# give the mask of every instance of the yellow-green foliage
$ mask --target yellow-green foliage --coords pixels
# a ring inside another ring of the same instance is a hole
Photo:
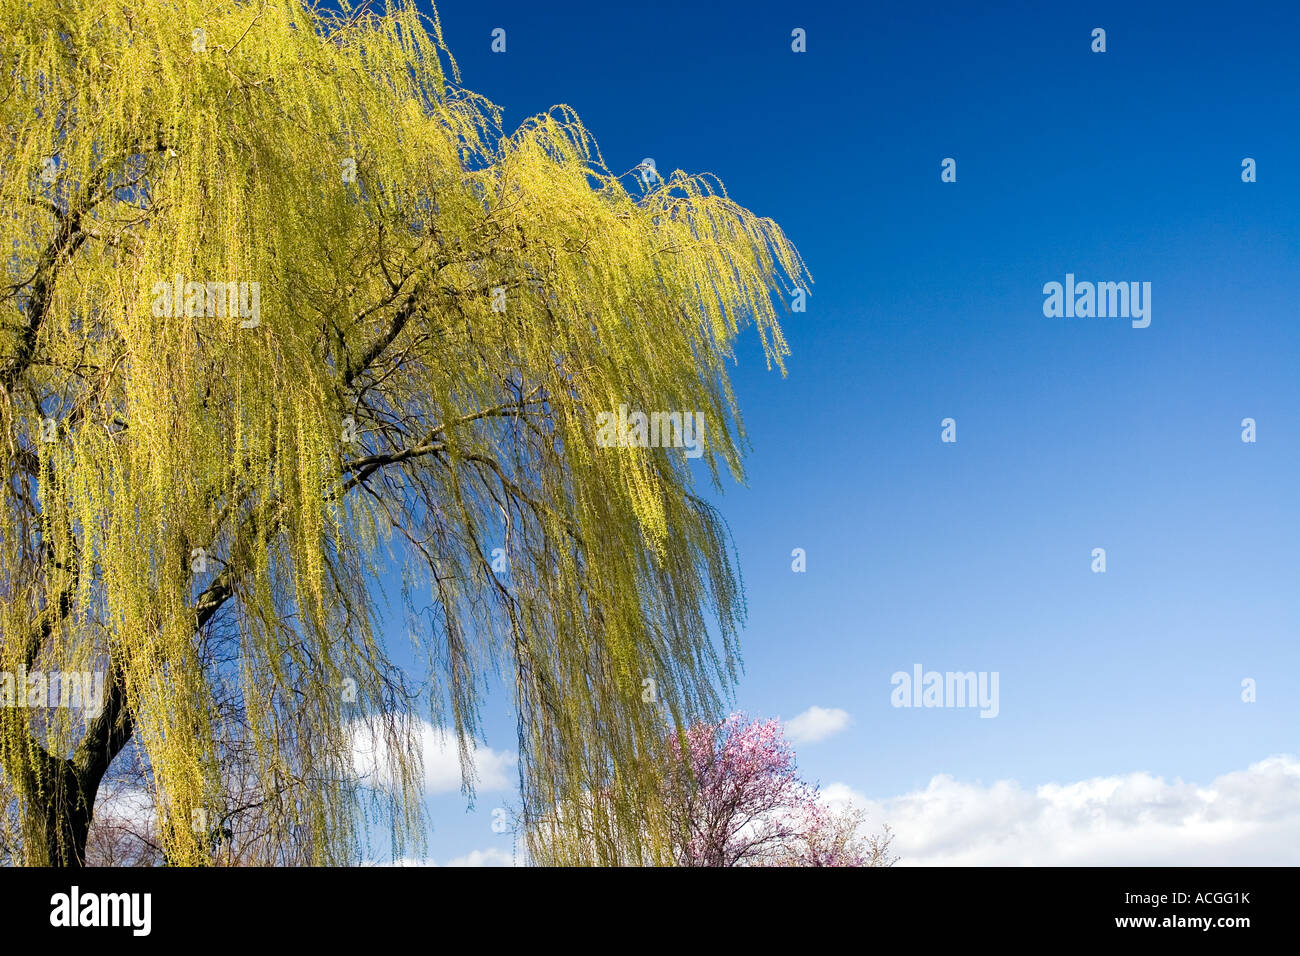
[[[682,449],[597,447],[595,415],[618,408],[703,411],[706,466],[739,476],[743,434],[725,368],[742,325],[755,323],[770,365],[787,353],[775,316],[783,293],[807,282],[797,254],[776,226],[733,203],[714,180],[676,173],[652,187],[609,171],[576,115],[563,106],[503,134],[496,107],[459,87],[437,24],[404,3],[319,9],[293,2],[0,0],[0,232],[8,264],[0,293],[0,670],[108,668],[117,678],[152,787],[169,858],[189,865],[208,861],[206,837],[189,825],[197,808],[221,804],[223,762],[237,743],[247,744],[277,839],[309,840],[317,863],[354,859],[360,827],[349,756],[356,717],[397,719],[410,708],[383,650],[373,598],[376,575],[397,563],[424,592],[415,640],[431,662],[430,717],[472,740],[484,681],[498,668],[514,688],[526,819],[555,824],[554,807],[596,801],[611,859],[664,860],[652,813],[664,728],[716,710],[716,694],[734,675],[739,595],[721,522],[695,494]],[[93,735],[79,715],[0,707],[0,756],[25,818],[50,801],[43,752],[88,766]],[[167,314],[159,284],[258,282],[259,315]],[[418,835],[418,766],[402,747],[395,835]],[[508,552],[509,574],[493,573],[491,550]],[[33,823],[23,832],[35,860],[43,838]],[[656,681],[657,702],[642,701],[645,677]],[[505,287],[506,311],[493,311],[493,288]]]

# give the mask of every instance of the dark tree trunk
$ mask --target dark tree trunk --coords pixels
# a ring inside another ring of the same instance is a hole
[[[93,787],[79,774],[73,760],[41,754],[42,767],[33,774],[40,779],[40,790],[32,796],[28,811],[29,817],[27,862],[32,865],[66,867],[79,867],[85,864],[85,852],[97,789],[97,781]]]
[[[28,774],[28,797],[25,858],[30,866],[80,867],[85,865],[86,846],[100,784],[108,767],[129,741],[134,729],[120,669],[114,665],[110,683],[101,712],[89,722],[86,735],[70,759],[54,756],[33,741],[34,758]]]

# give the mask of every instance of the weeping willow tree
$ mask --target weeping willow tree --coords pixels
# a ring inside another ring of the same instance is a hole
[[[321,864],[355,861],[375,803],[362,799],[353,758],[359,726],[379,733],[393,761],[382,810],[399,853],[420,841],[420,769],[412,718],[422,714],[455,734],[467,765],[486,688],[499,678],[515,697],[524,832],[551,834],[533,848],[543,860],[571,825],[596,849],[566,862],[666,862],[671,838],[657,822],[666,731],[714,714],[738,667],[736,632],[744,608],[724,524],[695,491],[698,478],[740,477],[745,438],[726,370],[742,327],[754,325],[769,367],[787,354],[776,313],[807,277],[797,253],[776,225],[741,208],[709,177],[611,172],[575,114],[561,107],[506,132],[494,105],[461,87],[437,21],[406,4],[319,7],[292,1],[0,0],[0,228],[8,258],[0,296],[0,671],[0,760],[21,858],[30,863],[81,864],[99,787],[115,760],[136,760],[167,860],[193,866],[213,861],[214,818],[230,803],[233,759],[243,797],[258,796],[262,838],[290,858]],[[700,461],[675,448],[598,441],[600,416],[620,409],[701,413]],[[400,573],[414,646],[427,667],[412,679],[383,639],[381,583]],[[55,700],[55,675],[102,675],[96,707]]]

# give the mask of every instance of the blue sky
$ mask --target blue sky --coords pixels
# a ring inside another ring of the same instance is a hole
[[[564,4],[444,2],[438,9],[464,84],[503,106],[508,127],[559,102],[575,107],[615,171],[652,157],[660,171],[716,172],[737,202],[782,224],[816,279],[807,312],[788,319],[789,376],[767,371],[754,333],[741,340],[734,377],[753,447],[745,488],[729,483],[718,501],[735,534],[749,605],[738,708],[790,719],[814,706],[848,712],[845,729],[797,748],[804,776],[863,796],[898,826],[905,857],[939,859],[938,847],[900,824],[926,825],[898,795],[921,793],[946,774],[984,800],[1006,779],[1031,796],[1043,785],[1120,778],[1139,784],[1124,813],[1189,793],[1177,779],[1207,787],[1274,754],[1298,754],[1300,510],[1300,358],[1297,16],[1290,4],[809,4],[754,2],[612,4],[570,0]],[[927,669],[1000,673],[1000,713],[890,707],[890,675],[919,663]],[[1042,286],[1069,273],[1081,280],[1151,282],[1151,326],[1135,330],[1126,319],[1044,317]],[[455,791],[431,797],[433,860],[509,852],[509,837],[491,832],[491,813],[510,793],[485,789],[471,814]],[[514,743],[503,697],[487,705],[489,765]],[[1295,802],[1295,763],[1268,771],[1282,803]],[[941,419],[957,420],[957,443],[940,442]],[[943,158],[957,159],[957,182],[940,182]],[[807,550],[807,573],[791,572],[792,548]],[[1256,159],[1258,182],[1242,183],[1242,158]],[[1239,794],[1260,793],[1257,778],[1232,778]],[[791,52],[793,28],[807,30],[807,53]],[[1106,53],[1090,51],[1092,28],[1106,29]],[[1255,418],[1259,440],[1243,444],[1241,420]],[[507,30],[507,52],[489,51],[495,27]],[[1257,702],[1241,701],[1242,679],[1257,680]],[[1090,570],[1095,547],[1106,548],[1106,574]],[[1211,843],[1193,862],[1220,862]]]

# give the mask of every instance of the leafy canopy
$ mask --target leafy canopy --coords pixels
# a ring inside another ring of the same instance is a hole
[[[0,304],[0,671],[107,669],[110,688],[102,714],[0,706],[0,760],[23,819],[31,857],[68,858],[48,820],[90,799],[104,767],[134,738],[152,790],[169,859],[206,863],[208,836],[190,822],[223,799],[222,755],[246,746],[280,840],[308,841],[319,864],[353,859],[362,825],[350,760],[357,724],[382,727],[402,756],[392,795],[397,849],[418,832],[419,764],[402,719],[420,707],[468,746],[479,732],[479,702],[491,674],[504,673],[516,700],[525,814],[537,817],[597,786],[610,794],[609,832],[637,833],[662,771],[665,721],[680,727],[718,708],[717,694],[736,674],[735,632],[743,607],[722,523],[697,494],[682,449],[597,446],[596,414],[618,408],[702,411],[706,469],[740,477],[744,434],[726,371],[741,326],[754,323],[770,366],[788,352],[776,319],[782,295],[807,283],[799,256],[776,225],[733,203],[714,179],[675,173],[654,185],[610,172],[574,112],[561,106],[506,134],[494,105],[460,87],[437,21],[404,2],[325,8],[293,2],[0,0],[0,228],[7,259]],[[390,660],[380,633],[377,581],[401,567],[413,641],[430,668],[422,705]],[[638,836],[647,860],[666,860],[669,839]],[[509,574],[492,571],[492,548],[504,548]],[[73,767],[77,786],[63,783],[54,767]],[[644,678],[655,680],[655,701],[643,701]]]

